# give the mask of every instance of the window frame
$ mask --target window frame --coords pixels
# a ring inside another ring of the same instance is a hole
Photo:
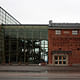
[[[55,34],[57,35],[61,35],[61,30],[55,30]]]
[[[54,64],[56,65],[66,65],[67,63],[67,59],[68,61],[67,57],[68,59],[67,55],[54,55]],[[56,56],[57,59],[55,59]],[[62,57],[61,58],[61,59],[58,58]],[[60,61],[61,63],[62,64],[59,63]],[[65,61],[66,64],[64,64]],[[63,58],[66,57],[65,59]],[[56,63],[57,63],[58,64],[56,64]]]
[[[72,35],[78,35],[78,30],[72,30]]]

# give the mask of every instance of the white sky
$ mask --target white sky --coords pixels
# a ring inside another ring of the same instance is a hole
[[[0,0],[0,6],[4,8],[6,10],[19,21],[22,23],[27,24],[46,24],[47,22],[47,25],[49,20],[53,20],[53,22],[70,22],[68,23],[72,22],[76,23],[80,23],[80,0]]]

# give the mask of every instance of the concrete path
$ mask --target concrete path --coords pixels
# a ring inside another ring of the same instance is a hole
[[[56,72],[57,71],[62,72],[60,71],[64,72],[67,71],[65,72],[69,71],[80,72],[80,66],[70,66],[72,67],[64,66],[65,67],[61,66],[63,67],[57,66],[58,67],[54,66],[12,66],[6,65],[8,66],[2,65],[0,65],[0,72],[47,72],[45,71],[52,72]]]

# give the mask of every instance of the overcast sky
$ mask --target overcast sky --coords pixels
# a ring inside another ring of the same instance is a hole
[[[0,0],[0,6],[4,8],[6,10],[19,21],[22,23],[28,24],[32,23],[33,24],[37,23],[35,24],[46,24],[47,22],[47,25],[49,20],[53,20],[53,22],[65,22],[66,24],[66,22],[70,23],[68,22],[80,23],[80,0]]]

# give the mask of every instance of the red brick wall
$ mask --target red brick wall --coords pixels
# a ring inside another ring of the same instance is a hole
[[[72,51],[72,55],[71,53],[69,54],[68,55],[68,64],[80,64],[80,50],[78,50],[78,47],[80,49],[80,30],[78,31],[78,35],[72,35],[72,30],[61,30],[61,35],[57,35],[55,34],[55,30],[53,29],[48,29],[48,39],[49,43],[48,48],[49,46],[49,51],[48,56],[49,64],[52,64],[52,53],[50,53],[54,50],[57,50],[55,51],[59,50],[60,47],[62,51]],[[70,33],[67,33],[68,32]]]

